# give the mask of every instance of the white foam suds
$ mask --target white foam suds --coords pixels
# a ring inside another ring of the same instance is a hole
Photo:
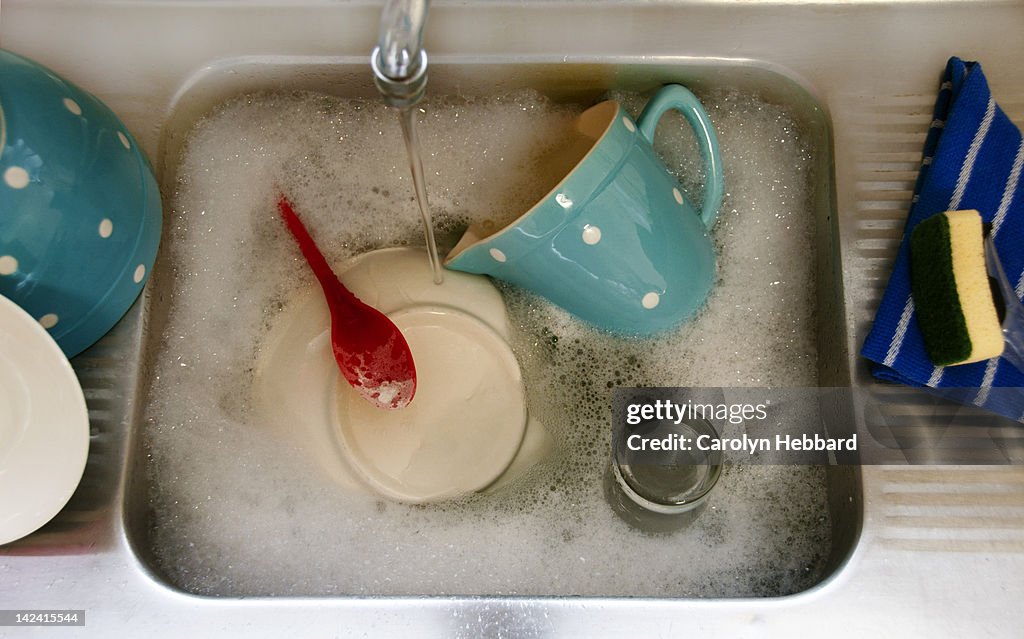
[[[739,466],[725,470],[707,509],[691,528],[670,536],[641,535],[619,520],[601,495],[610,437],[610,391],[615,385],[796,386],[816,384],[813,265],[806,249],[815,232],[808,185],[813,162],[807,144],[784,109],[741,94],[721,92],[702,95],[720,136],[728,191],[714,236],[720,264],[719,281],[704,313],[692,323],[656,341],[618,339],[600,334],[530,294],[503,287],[530,413],[543,423],[555,442],[555,451],[512,486],[441,505],[407,506],[339,488],[301,448],[301,432],[262,428],[253,395],[253,367],[270,329],[297,291],[318,286],[275,211],[276,187],[285,190],[331,264],[386,245],[422,245],[421,230],[397,119],[375,101],[348,101],[313,94],[251,95],[222,106],[194,128],[177,172],[163,253],[154,275],[159,343],[152,350],[153,381],[146,409],[144,438],[150,464],[152,549],[162,569],[180,588],[204,594],[463,594],[697,596],[781,594],[799,590],[819,580],[830,542],[823,468]],[[450,247],[468,222],[498,226],[516,217],[558,181],[541,170],[543,158],[570,138],[573,118],[587,105],[558,106],[531,92],[501,97],[430,99],[422,107],[420,132],[428,185],[442,250]],[[699,163],[680,117],[668,115],[655,144],[690,194],[700,183]],[[635,117],[644,101],[636,95],[618,95]]]

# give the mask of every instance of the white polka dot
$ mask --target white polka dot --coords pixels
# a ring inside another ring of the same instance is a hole
[[[80,105],[74,100],[70,98],[64,98],[63,103],[66,109],[73,114],[77,116],[81,116],[82,112]]]
[[[50,329],[57,325],[59,318],[56,314],[50,313],[51,314],[46,314],[39,318],[39,323],[42,327],[46,329]]]
[[[658,293],[654,292],[650,292],[643,296],[641,301],[644,308],[648,309],[652,309],[659,305],[660,297]]]
[[[631,132],[635,132],[635,126],[628,116],[623,116],[622,120],[626,128]]]
[[[131,147],[130,141],[124,133],[119,130],[117,134],[121,143],[126,149],[130,149]]]
[[[9,255],[0,256],[0,275],[10,275],[16,272],[18,268],[18,263],[17,259]]]
[[[582,235],[583,242],[589,245],[597,244],[601,238],[601,231],[599,227],[590,225],[586,225],[583,230]]]
[[[111,220],[107,218],[105,218],[100,222],[98,230],[100,237],[105,239],[110,237],[113,231],[113,224]]]
[[[683,196],[679,189],[674,187],[672,191],[674,199],[676,200],[678,204],[683,204]]]
[[[496,248],[490,248],[489,253],[493,259],[497,261],[502,263],[506,262],[507,257],[502,251]]]
[[[143,279],[147,270],[143,264],[139,264],[136,268],[133,275],[133,279],[135,283],[140,283]]]
[[[23,167],[13,166],[7,169],[4,173],[4,181],[10,188],[17,189],[25,188],[29,182],[29,174]]]
[[[573,205],[573,201],[567,196],[563,193],[558,193],[555,197],[556,202],[563,208],[568,209]]]

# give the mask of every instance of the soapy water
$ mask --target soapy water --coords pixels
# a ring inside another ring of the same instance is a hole
[[[687,530],[666,537],[640,534],[616,517],[601,492],[609,457],[611,389],[617,386],[812,386],[816,381],[813,266],[805,250],[814,233],[809,187],[813,162],[808,144],[785,110],[748,95],[722,91],[701,96],[719,133],[728,189],[714,235],[721,273],[706,309],[696,320],[656,340],[629,340],[602,334],[532,294],[502,284],[531,415],[545,424],[556,450],[512,486],[442,504],[410,506],[338,488],[288,435],[266,429],[254,409],[253,368],[270,328],[298,291],[317,286],[274,211],[274,183],[290,193],[332,264],[379,247],[422,244],[422,231],[395,116],[375,101],[352,101],[304,93],[249,95],[226,104],[196,124],[178,169],[164,250],[153,278],[160,309],[143,433],[150,485],[150,545],[162,572],[185,591],[214,595],[457,594],[687,596],[777,595],[800,591],[821,579],[831,540],[822,467],[743,466],[726,468],[703,515]],[[531,91],[493,98],[429,98],[420,109],[422,145],[439,242],[446,251],[469,222],[500,226],[517,217],[560,179],[544,171],[545,158],[570,141],[573,118],[588,105],[556,105]],[[690,193],[699,193],[700,163],[687,126],[673,113],[660,126],[656,146]],[[635,117],[645,101],[639,95],[615,95]]]

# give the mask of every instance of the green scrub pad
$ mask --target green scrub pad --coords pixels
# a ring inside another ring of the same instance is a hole
[[[916,226],[910,238],[911,286],[918,321],[929,357],[935,365],[942,366],[971,363],[999,356],[1003,352],[1004,338],[987,273],[984,251],[984,234],[981,216],[976,210],[961,210],[934,215]]]

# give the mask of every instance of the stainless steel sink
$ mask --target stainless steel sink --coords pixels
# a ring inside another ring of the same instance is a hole
[[[387,636],[564,636],[665,635],[684,629],[712,636],[789,636],[814,624],[846,637],[872,627],[896,634],[976,635],[980,622],[991,636],[1015,636],[1024,618],[1015,604],[1024,594],[1024,474],[1016,467],[829,467],[822,472],[831,536],[808,589],[761,598],[573,597],[571,592],[547,592],[528,597],[499,597],[484,591],[457,597],[423,597],[415,590],[398,597],[314,597],[314,590],[295,597],[200,596],[179,589],[154,560],[146,504],[149,489],[144,441],[148,341],[167,303],[155,285],[113,332],[74,362],[89,403],[92,432],[90,457],[82,484],[66,509],[42,531],[0,549],[0,593],[5,608],[86,609],[86,634],[100,636],[126,632],[173,636],[196,632],[274,636],[301,628],[312,633]],[[1015,2],[959,3],[935,1],[908,3],[561,3],[437,3],[425,43],[431,54],[431,93],[533,87],[561,100],[589,100],[608,88],[646,90],[670,80],[697,88],[732,87],[787,106],[812,138],[818,165],[815,192],[819,383],[823,386],[872,385],[856,353],[878,301],[900,234],[900,212],[906,209],[941,67],[950,54],[980,59],[1004,110],[1020,124],[1024,119],[1024,74],[1019,65],[1024,12]],[[320,2],[252,8],[226,2],[205,6],[163,2],[77,4],[8,1],[0,22],[0,45],[36,58],[98,94],[120,113],[156,164],[164,186],[173,178],[173,163],[188,125],[220,101],[252,89],[308,89],[370,98],[374,92],[365,61],[374,41],[377,6]],[[838,413],[831,428],[859,429],[854,413]],[[971,615],[958,615],[956,603],[971,607]]]
[[[491,596],[507,593],[553,596],[780,596],[806,589],[829,577],[852,552],[862,517],[860,487],[856,467],[728,469],[718,489],[718,504],[751,498],[743,491],[762,491],[765,510],[752,509],[750,517],[705,517],[681,538],[667,539],[652,548],[678,569],[655,575],[653,566],[644,569],[651,584],[672,583],[639,590],[630,578],[572,579],[570,565],[546,567],[567,573],[556,584],[525,568],[513,584],[496,578],[484,586],[465,586],[466,579],[426,574],[421,578],[392,574],[397,586],[381,584],[375,574],[398,566],[356,554],[338,563],[336,570],[358,565],[353,576],[343,579],[332,570],[314,569],[329,556],[344,556],[344,546],[363,535],[388,537],[388,521],[369,521],[359,529],[345,529],[343,515],[330,528],[338,535],[285,542],[286,526],[260,540],[259,545],[293,544],[289,552],[296,566],[268,572],[265,579],[234,581],[259,554],[230,544],[192,562],[165,549],[217,544],[209,532],[175,531],[192,519],[179,514],[197,507],[208,513],[209,502],[189,504],[193,491],[160,485],[177,481],[149,465],[150,457],[161,457],[160,438],[148,437],[153,429],[170,427],[144,409],[129,451],[125,520],[129,542],[152,574],[169,585],[199,594],[246,596],[286,593],[290,595],[367,594],[435,595],[440,593]],[[803,268],[815,271],[817,323],[808,338],[817,344],[818,383],[823,386],[848,386],[838,242],[831,167],[831,132],[825,112],[805,88],[779,72],[750,61],[707,60],[646,63],[625,56],[594,62],[493,62],[453,57],[431,64],[431,95],[490,95],[531,88],[556,101],[587,105],[609,90],[647,92],[667,83],[682,83],[700,93],[725,88],[783,108],[815,161],[807,176],[810,196],[792,213],[813,221],[815,251]],[[363,63],[348,64],[297,57],[262,57],[229,61],[194,76],[177,97],[163,129],[161,158],[164,193],[176,193],[181,144],[198,118],[228,99],[265,92],[311,91],[344,98],[377,96]],[[140,310],[147,327],[140,346],[144,362],[195,358],[161,326],[174,305],[191,302],[172,292],[174,274],[189,267],[174,263],[176,233],[167,233],[163,257],[154,270],[148,308]],[[484,526],[469,547],[463,540],[455,551],[450,540],[461,537],[451,527],[449,537],[426,534],[416,538],[416,552],[436,557],[438,567],[451,563],[479,573],[489,564],[507,565],[516,549],[512,538],[503,544],[499,533]],[[643,534],[620,534],[607,542],[623,547],[601,560],[603,570],[626,574],[642,558],[627,546],[642,546]],[[692,539],[746,536],[744,564],[735,566],[736,545],[703,543],[698,556],[680,546],[687,533]],[[587,525],[567,523],[584,515],[565,511],[564,530],[551,532],[551,544],[594,533],[601,524],[592,518]],[[142,403],[176,401],[143,380]],[[561,553],[586,560],[592,549],[563,541]],[[171,203],[167,206],[168,227],[190,224]],[[179,458],[174,475],[202,472]],[[251,460],[240,474],[274,462],[268,457]],[[273,491],[270,483],[253,476],[252,485],[257,492]],[[505,515],[510,526],[537,513]],[[379,552],[399,546],[408,536],[400,533]],[[611,392],[602,384],[597,395],[609,407]],[[189,438],[193,427],[181,423],[178,438]],[[608,423],[576,426],[606,432]],[[430,507],[418,510],[420,519],[432,520]],[[298,427],[282,444],[303,436]],[[742,526],[744,530],[721,531],[723,526]],[[748,296],[734,287],[726,295]],[[167,507],[171,499],[185,509]],[[172,492],[157,502],[153,495]],[[754,138],[749,144],[769,144]]]

